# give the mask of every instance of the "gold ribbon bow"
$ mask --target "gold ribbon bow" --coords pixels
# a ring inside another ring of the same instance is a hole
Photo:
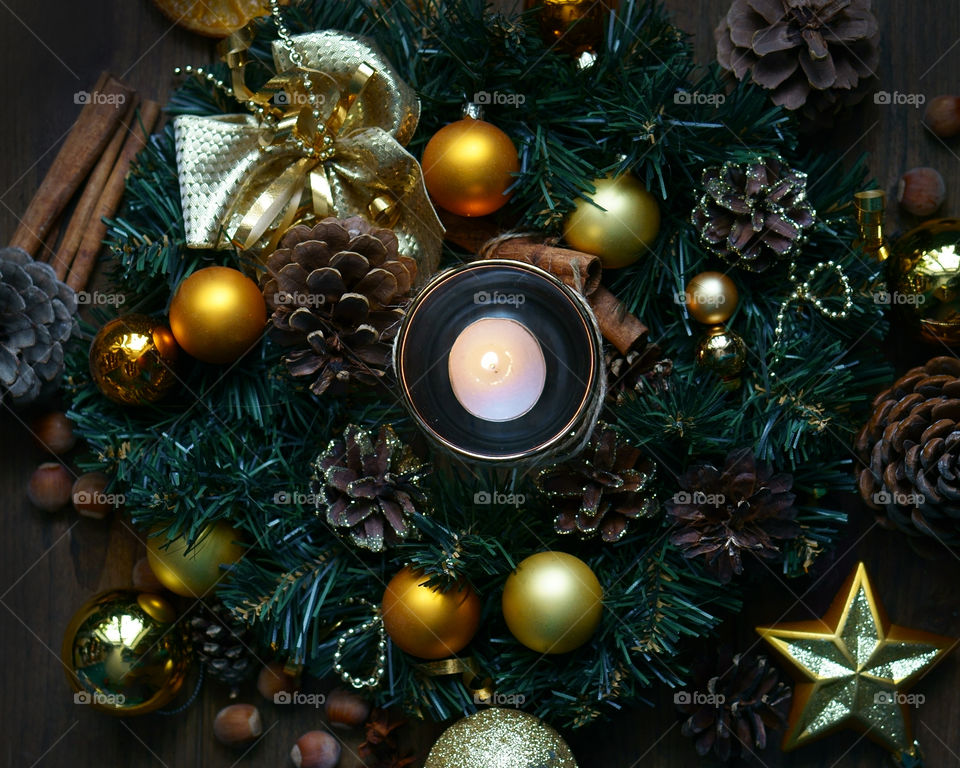
[[[419,118],[419,101],[378,50],[362,38],[329,30],[292,37],[289,44],[274,40],[272,53],[277,74],[256,93],[246,87],[244,71],[252,35],[244,28],[221,43],[220,54],[231,70],[233,94],[255,113],[249,115],[181,116],[174,120],[178,169],[188,247],[271,250],[289,225],[310,218],[362,216],[396,231],[402,252],[418,261],[418,276],[424,278],[436,271],[444,230],[428,198],[418,162],[404,147],[413,135]]]

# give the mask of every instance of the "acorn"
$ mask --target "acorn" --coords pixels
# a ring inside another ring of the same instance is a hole
[[[163,586],[150,566],[148,558],[145,556],[138,559],[135,563],[132,569],[131,580],[133,586],[136,590],[145,592],[158,593],[163,591]]]
[[[260,670],[257,680],[257,689],[262,696],[269,701],[277,703],[284,703],[284,697],[278,698],[277,694],[291,694],[299,689],[299,680],[297,676],[287,674],[282,663],[274,661],[267,664]]]
[[[926,167],[918,167],[908,171],[901,176],[898,185],[897,199],[901,206],[908,212],[919,217],[928,217],[934,214],[944,201],[946,190],[944,181],[939,172],[932,168]]]
[[[70,500],[73,481],[69,473],[63,465],[55,462],[47,462],[40,465],[32,474],[28,482],[27,495],[33,505],[46,512],[54,512],[66,506]]]
[[[334,768],[340,759],[341,749],[340,743],[330,734],[325,731],[314,730],[304,734],[297,740],[290,753],[291,760],[297,768]]]
[[[363,725],[369,716],[371,708],[370,702],[358,692],[339,688],[330,692],[325,701],[325,712],[331,725],[342,729],[357,728]]]
[[[109,483],[109,478],[101,472],[88,472],[77,478],[73,485],[71,496],[74,507],[79,514],[96,519],[103,519],[114,507],[108,500],[106,489]]]
[[[940,95],[930,101],[926,108],[923,120],[925,125],[938,137],[944,139],[951,138],[960,134],[960,96]]]
[[[213,725],[214,734],[218,741],[227,746],[242,746],[249,743],[259,737],[263,731],[262,719],[259,710],[251,704],[232,704],[222,709],[217,713]]]
[[[43,448],[50,451],[56,455],[62,455],[70,451],[76,445],[76,437],[73,430],[73,424],[63,412],[55,411],[40,416],[31,422],[30,429],[35,441]]]

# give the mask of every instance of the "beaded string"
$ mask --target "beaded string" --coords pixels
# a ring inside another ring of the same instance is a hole
[[[346,604],[362,604],[371,608],[373,616],[360,625],[348,629],[338,638],[333,658],[333,668],[344,682],[356,689],[369,688],[375,687],[383,677],[386,667],[386,652],[387,636],[379,607],[364,598],[347,598]],[[372,674],[367,678],[354,676],[344,669],[342,662],[345,647],[350,637],[364,633],[373,628],[377,628],[378,636],[376,665]]]

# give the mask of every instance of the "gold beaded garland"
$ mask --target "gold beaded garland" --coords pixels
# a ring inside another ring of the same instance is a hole
[[[333,658],[333,668],[343,681],[356,689],[372,688],[377,686],[385,673],[386,665],[386,632],[380,608],[364,598],[348,598],[344,603],[351,605],[359,603],[369,607],[372,612],[372,617],[358,626],[349,628],[338,638]],[[349,638],[376,628],[378,637],[376,663],[373,672],[366,678],[353,675],[344,668],[343,663],[344,650]]]

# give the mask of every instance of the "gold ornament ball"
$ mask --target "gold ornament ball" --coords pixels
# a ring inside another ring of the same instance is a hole
[[[245,550],[237,541],[240,537],[239,532],[222,520],[206,527],[200,534],[193,547],[187,552],[187,538],[180,537],[171,541],[162,534],[147,537],[147,554],[149,565],[159,580],[167,589],[182,596],[199,598],[214,588],[225,575],[220,565],[233,563],[241,558]],[[169,540],[170,545],[164,548]]]
[[[177,380],[174,369],[178,354],[178,347],[170,330],[162,324],[145,315],[129,314],[111,321],[104,325],[96,335],[89,350],[89,368],[93,381],[101,392],[112,401],[122,404],[135,405],[156,402],[165,396]]]
[[[249,351],[262,336],[266,322],[266,306],[261,292],[255,282],[237,270],[226,267],[215,266],[199,269],[180,283],[171,302],[169,314],[170,326],[177,341],[188,354],[204,362],[220,364],[233,362]]]
[[[583,560],[563,552],[547,551],[528,556],[506,580],[502,600],[502,609],[508,628],[517,640],[532,650],[541,653],[559,654],[571,651],[587,642],[591,638],[601,619],[603,591],[599,581],[591,569]]]
[[[159,595],[131,590],[115,590],[99,594],[87,601],[72,618],[64,635],[61,656],[76,703],[87,704],[101,711],[123,716],[145,714],[168,704],[182,687],[190,660],[186,638],[176,622],[177,616],[172,606]]]
[[[492,768],[496,766],[508,766],[512,768],[578,768],[575,759],[564,739],[552,728],[534,716],[518,710],[492,707],[482,710],[458,721],[444,731],[429,752],[424,768]]]
[[[711,371],[720,377],[729,389],[737,389],[740,384],[740,375],[746,361],[747,353],[746,344],[738,334],[722,326],[717,326],[710,329],[698,344],[696,352],[696,365]]]
[[[571,248],[599,256],[604,267],[612,269],[625,267],[633,263],[653,246],[660,229],[660,212],[657,200],[638,179],[628,173],[615,178],[611,176],[593,181],[596,191],[592,196],[593,204],[589,200],[579,199],[565,221],[564,236]]]
[[[519,170],[518,153],[511,139],[501,130],[490,123],[470,117],[466,117],[440,129],[429,141],[423,152],[422,165],[425,184],[431,196],[439,206],[455,214],[468,217],[483,216],[496,211],[509,201],[506,191],[514,180],[512,175]]]
[[[472,640],[480,624],[481,604],[475,591],[467,584],[443,591],[422,585],[429,578],[420,571],[406,567],[394,576],[386,587],[381,606],[384,626],[393,643],[410,655],[426,659],[446,658],[459,652]]]
[[[602,41],[609,11],[618,5],[617,0],[526,0],[525,6],[527,10],[538,9],[538,17],[541,36],[545,44],[559,52],[577,55],[586,51],[595,52]]]
[[[735,283],[726,275],[720,272],[708,271],[695,276],[686,284],[685,299],[687,310],[694,319],[703,324],[714,325],[726,322],[734,312],[737,306],[739,296]]]

